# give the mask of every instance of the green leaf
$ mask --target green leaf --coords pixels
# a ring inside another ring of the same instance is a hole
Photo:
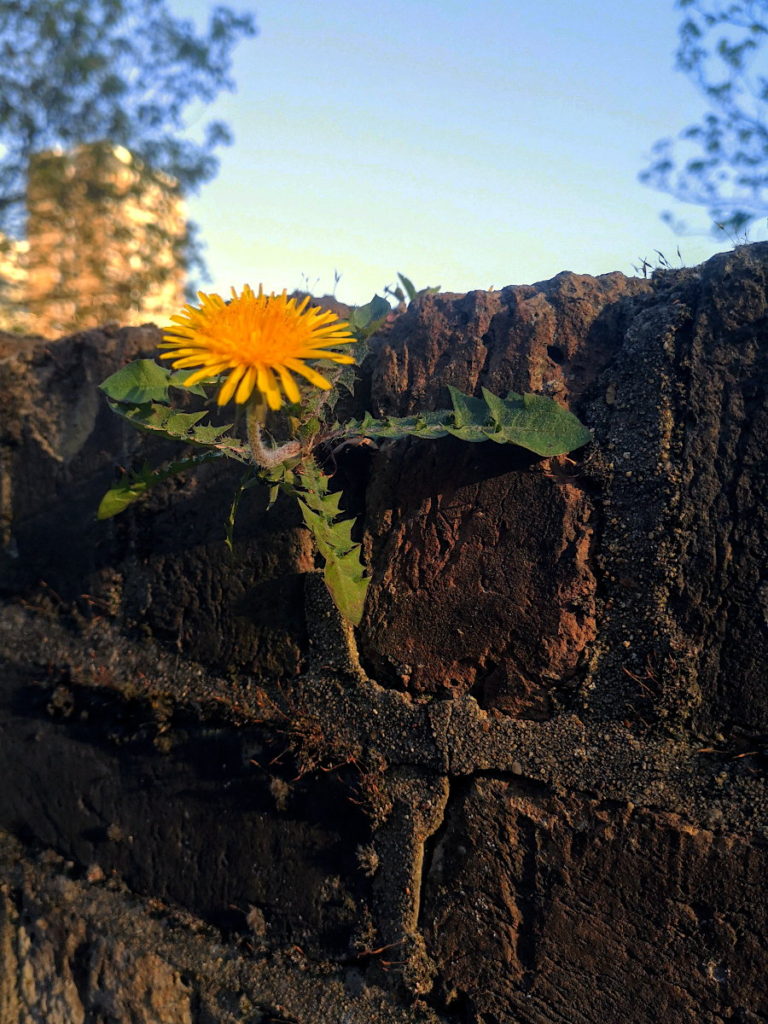
[[[448,389],[453,407],[454,415],[453,426],[457,429],[467,426],[480,426],[486,423],[488,415],[488,409],[485,403],[480,399],[465,394],[449,384]]]
[[[321,428],[321,421],[316,417],[312,417],[304,422],[298,422],[294,435],[302,442],[309,442],[318,434]]]
[[[195,468],[202,463],[220,456],[219,452],[213,451],[192,456],[188,458],[168,463],[154,471],[146,464],[140,471],[128,475],[118,484],[106,492],[101,501],[96,514],[97,519],[102,520],[116,516],[136,501],[143,497],[150,488],[189,469]]]
[[[489,440],[490,428],[468,424],[459,428],[448,427],[447,433],[459,439],[468,443],[480,443]]]
[[[169,386],[177,388],[199,397],[207,398],[207,394],[201,383],[188,387],[184,383],[192,374],[198,371],[194,368],[186,370],[180,370],[170,373],[168,380]],[[219,377],[212,377],[209,383],[214,383],[218,381]]]
[[[194,443],[203,444],[212,444],[218,442],[222,437],[233,425],[229,424],[224,426],[206,425],[201,425],[195,426],[193,431],[194,437]]]
[[[354,394],[356,383],[359,377],[359,369],[370,350],[370,345],[366,336],[360,338],[355,343],[344,346],[343,351],[354,358],[355,363],[351,365],[340,366],[339,371],[333,381],[333,390],[330,394],[326,393],[327,397],[324,404],[328,406],[332,413],[338,401],[340,388],[346,390],[350,395]]]
[[[183,413],[163,404],[152,402],[133,405],[110,401],[111,408],[138,429],[188,444],[199,445],[215,449],[225,455],[241,462],[250,463],[250,453],[244,442],[227,434],[232,425],[215,426],[208,424],[200,424],[199,421],[207,415],[206,411],[191,413]]]
[[[418,295],[416,289],[411,280],[398,271],[398,277],[403,286],[410,302]]]
[[[359,549],[354,549],[340,559],[328,561],[324,569],[324,580],[337,607],[344,617],[355,626],[359,625],[363,615],[365,600],[370,580],[357,571],[361,567]]]
[[[371,324],[385,317],[391,312],[391,308],[388,302],[381,296],[375,295],[370,302],[362,306],[355,308],[350,315],[349,320],[350,324],[359,330],[367,327]]]
[[[361,557],[361,547],[352,540],[353,519],[339,519],[340,494],[328,492],[328,478],[322,472],[314,459],[310,458],[301,464],[297,487],[292,492],[298,500],[304,523],[312,534],[318,551],[324,562],[324,579],[333,600],[342,615],[355,626],[360,623],[369,580],[365,577]]]
[[[237,489],[234,494],[229,513],[225,526],[225,544],[231,554],[234,550],[234,529],[241,500],[245,491],[259,481],[258,472],[255,466],[248,468],[240,481]]]
[[[339,426],[335,436],[342,437],[360,436],[396,439],[411,435],[426,439],[433,439],[448,436],[453,421],[451,412],[443,411],[429,412],[407,417],[394,417],[377,420],[367,411],[362,421],[351,421]]]
[[[128,483],[119,485],[107,491],[102,498],[96,513],[97,520],[104,520],[116,516],[137,500],[142,497],[148,488],[137,482],[132,484]]]
[[[413,416],[376,419],[367,413],[361,421],[353,421],[338,427],[333,436],[337,438],[356,436],[397,439],[409,436],[425,439],[436,439],[450,434],[466,442],[476,443],[491,440],[497,443],[517,445],[545,457],[563,454],[576,449],[591,441],[591,433],[574,415],[550,398],[534,394],[518,395],[512,392],[505,400],[483,388],[483,399],[469,396],[449,386],[453,410],[442,410]]]
[[[186,438],[194,426],[207,415],[206,411],[191,413],[184,413],[169,408],[166,415],[165,407],[158,404],[153,407],[153,416],[156,417],[164,432],[170,436],[182,439]]]
[[[106,379],[99,387],[112,401],[116,402],[136,405],[155,401],[167,403],[170,372],[166,367],[161,366],[151,359],[139,359],[128,364]]]
[[[303,498],[299,503],[302,516],[305,524],[311,531],[315,539],[321,554],[325,557],[325,553],[323,549],[327,547],[327,543],[328,525],[324,517],[313,509]]]
[[[504,401],[483,388],[483,395],[497,430],[489,435],[491,440],[501,443],[514,443],[539,455],[549,457],[570,452],[592,441],[591,432],[569,411],[549,397],[533,394],[519,395],[511,392]]]
[[[392,311],[390,304],[382,297],[375,295],[369,303],[353,310],[348,319],[351,331],[360,340],[364,340],[372,334],[381,326]]]
[[[308,489],[305,493],[302,493],[302,499],[310,509],[326,517],[333,517],[341,514],[340,506],[341,492],[327,493],[327,492],[320,494]]]

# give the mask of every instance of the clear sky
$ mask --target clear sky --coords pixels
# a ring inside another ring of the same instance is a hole
[[[582,0],[261,0],[253,5],[230,1],[235,10],[254,9],[260,34],[239,44],[235,62],[237,92],[196,113],[200,125],[213,116],[228,121],[235,134],[234,146],[221,150],[221,173],[190,202],[190,216],[200,224],[213,280],[204,288],[227,292],[230,285],[262,282],[267,291],[307,287],[317,294],[333,290],[335,270],[342,276],[335,294],[344,302],[363,303],[403,271],[418,288],[433,285],[457,292],[544,280],[564,270],[593,274],[619,270],[631,275],[644,257],[653,264],[659,249],[672,264],[693,265],[732,243],[708,237],[705,211],[680,205],[637,181],[655,141],[697,120],[705,106],[692,84],[673,67],[680,13],[671,0],[628,3]],[[665,208],[701,227],[700,236],[678,238],[658,217]],[[212,5],[206,0],[169,0],[173,11],[204,23]]]

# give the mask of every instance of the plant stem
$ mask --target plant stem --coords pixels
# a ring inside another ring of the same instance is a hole
[[[295,440],[278,447],[271,447],[265,443],[262,434],[261,427],[266,411],[263,405],[258,398],[249,402],[246,408],[246,416],[247,436],[253,462],[260,467],[268,470],[301,452],[301,444]]]

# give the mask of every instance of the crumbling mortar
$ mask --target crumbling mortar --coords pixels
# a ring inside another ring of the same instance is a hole
[[[488,770],[506,771],[544,783],[585,790],[603,787],[617,798],[678,810],[690,805],[699,809],[703,820],[712,804],[722,808],[722,826],[746,831],[768,827],[768,803],[759,758],[749,762],[748,767],[759,772],[752,778],[741,773],[736,794],[725,787],[713,795],[708,789],[716,770],[702,770],[696,750],[708,743],[695,737],[676,739],[660,730],[640,737],[619,723],[588,722],[573,714],[560,714],[546,723],[517,720],[483,712],[472,697],[416,702],[407,694],[387,689],[348,670],[342,675],[314,670],[289,685],[283,693],[299,697],[298,707],[318,721],[322,732],[357,756],[393,770],[418,767],[457,778]],[[215,706],[220,715],[232,700],[235,721],[270,724],[257,704],[249,710],[247,689],[237,696],[225,682]],[[200,691],[193,676],[183,700],[164,691],[174,707],[198,713],[207,684]],[[135,683],[131,683],[133,698],[117,678],[113,684],[129,703],[139,696]],[[727,746],[719,743],[718,759],[727,759]],[[733,761],[729,774],[745,762]]]

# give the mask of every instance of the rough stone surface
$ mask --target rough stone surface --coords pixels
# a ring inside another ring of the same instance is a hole
[[[762,892],[768,866],[768,844],[753,846],[741,836],[718,835],[673,815],[573,794],[559,797],[515,779],[479,778],[457,785],[432,853],[422,917],[429,952],[435,956],[448,1007],[456,1002],[494,1020],[557,1021],[763,1020],[768,1012],[768,994],[764,986],[766,910]]]
[[[552,689],[571,686],[595,637],[596,582],[589,559],[595,512],[576,476],[520,452],[489,445],[466,445],[454,440],[385,447],[374,467],[367,505],[375,579],[360,647],[376,675],[418,693],[473,694],[481,705],[538,718],[550,717]],[[372,395],[375,412],[404,415],[419,409],[449,407],[447,384],[475,394],[482,385],[499,394],[534,391],[553,394],[579,412],[579,399],[616,352],[631,297],[650,291],[648,283],[611,273],[598,279],[564,273],[545,285],[507,288],[497,292],[428,297],[398,322],[378,350],[372,374]]]
[[[248,491],[229,558],[222,529],[238,474],[219,467],[158,489],[147,502],[104,524],[92,514],[120,466],[159,461],[173,451],[123,429],[96,391],[99,380],[158,341],[155,328],[107,331],[47,342],[0,337],[0,775],[0,827],[12,834],[1,850],[0,1023],[107,1021],[500,1024],[768,1021],[764,979],[768,939],[762,890],[768,847],[768,696],[768,536],[765,438],[768,434],[768,245],[755,245],[649,280],[562,274],[547,283],[463,296],[422,296],[374,340],[351,411],[401,414],[447,404],[446,386],[551,393],[594,430],[595,443],[567,458],[542,460],[492,444],[395,442],[338,455],[349,511],[359,515],[373,580],[363,622],[355,632],[340,621],[315,570],[310,541],[289,503],[264,511],[265,495]]]
[[[351,1024],[439,1024],[439,1018],[425,1006],[397,1007],[384,989],[367,981],[356,967],[334,971],[326,965],[313,963],[297,946],[267,953],[248,943],[222,942],[220,934],[197,918],[158,899],[140,900],[117,879],[89,883],[74,866],[49,852],[39,856],[24,855],[15,841],[0,833],[0,862],[5,880],[0,895],[0,947],[4,959],[0,977],[0,1020],[28,1024],[86,1024],[91,1021],[137,1024],[281,1024],[304,1020],[316,1024],[343,1020]]]

